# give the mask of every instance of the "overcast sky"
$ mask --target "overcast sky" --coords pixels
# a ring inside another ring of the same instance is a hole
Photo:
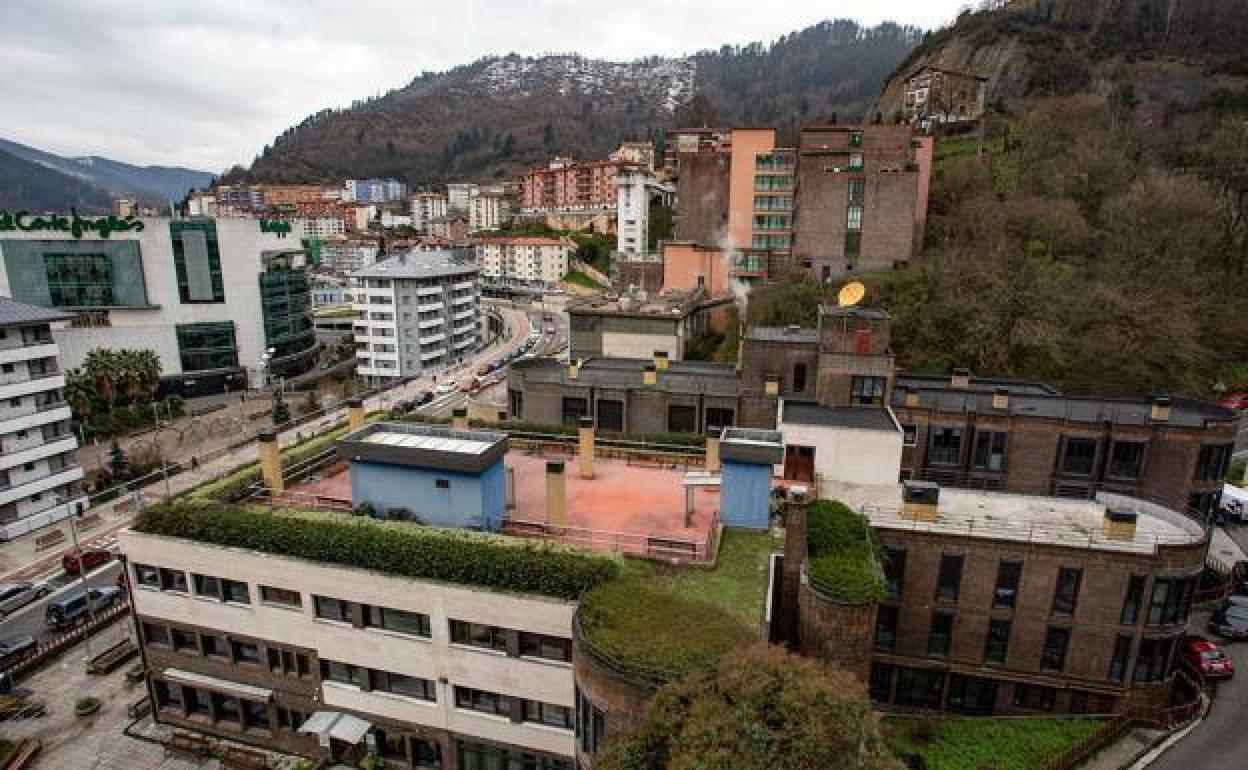
[[[0,0],[5,27],[0,35],[0,66],[5,85],[0,101],[0,136],[66,156],[96,154],[133,163],[179,165],[218,171],[234,163],[246,163],[277,134],[309,114],[404,85],[423,70],[441,70],[488,55],[578,52],[598,58],[631,59],[653,54],[683,54],[728,43],[763,42],[828,18],[847,17],[869,25],[886,19],[931,28],[951,21],[966,0],[897,0],[806,2],[643,0],[621,3],[599,0],[93,0]]]

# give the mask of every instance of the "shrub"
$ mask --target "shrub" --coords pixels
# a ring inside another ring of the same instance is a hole
[[[352,513],[356,516],[367,517],[371,518],[376,517],[376,510],[374,504],[367,502],[362,502],[353,508]]]
[[[876,550],[869,527],[863,517],[839,501],[815,500],[807,509],[808,572],[812,585],[822,594],[833,600],[851,603],[867,603],[885,598],[886,590]]]
[[[140,532],[181,538],[228,547],[238,547],[313,561],[379,571],[415,579],[433,580],[573,599],[616,575],[619,565],[604,555],[482,534],[423,527],[387,524],[366,519],[281,513],[213,503],[175,503],[149,507],[138,516],[134,528]]]

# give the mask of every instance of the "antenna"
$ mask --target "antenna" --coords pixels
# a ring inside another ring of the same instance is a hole
[[[837,302],[838,306],[844,308],[856,305],[862,301],[866,293],[866,288],[860,281],[854,281],[847,284],[840,289],[837,296]]]

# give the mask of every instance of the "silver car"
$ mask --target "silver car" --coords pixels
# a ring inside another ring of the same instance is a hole
[[[24,582],[4,583],[0,584],[0,617],[3,617],[33,601],[47,595],[49,589],[44,585],[38,585],[28,581]]]

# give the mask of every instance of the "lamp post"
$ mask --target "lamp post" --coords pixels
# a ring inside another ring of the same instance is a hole
[[[90,589],[87,583],[82,551],[79,544],[76,521],[83,511],[83,504],[79,501],[75,506],[74,514],[69,517],[72,543],[78,564],[78,577],[85,596],[88,616],[88,623],[94,625],[95,616],[93,599],[90,594]],[[92,656],[90,633],[84,635],[84,640],[86,647],[86,660],[90,660]]]

